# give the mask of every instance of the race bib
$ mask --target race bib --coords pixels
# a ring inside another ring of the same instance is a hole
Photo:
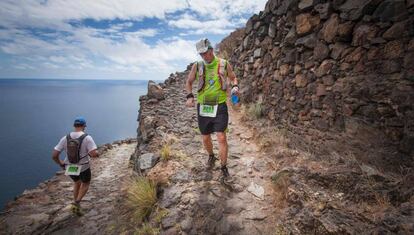
[[[200,116],[205,117],[216,117],[217,113],[217,111],[218,105],[200,105]]]
[[[80,165],[70,164],[66,167],[65,175],[79,176],[80,174],[81,167]]]

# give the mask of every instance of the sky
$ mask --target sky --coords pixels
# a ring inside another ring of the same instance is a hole
[[[195,49],[195,43],[201,38],[209,38],[213,45],[219,42],[237,28],[244,27],[250,16],[264,9],[267,0],[168,0],[161,1],[149,0],[0,0],[0,78],[96,79],[143,80],[164,80],[172,73],[184,70],[189,63],[200,59]]]

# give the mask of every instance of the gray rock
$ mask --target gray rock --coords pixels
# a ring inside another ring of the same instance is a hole
[[[255,220],[262,220],[268,217],[267,216],[267,215],[261,211],[257,210],[254,210],[246,212],[244,216],[246,219]]]
[[[165,94],[164,91],[161,86],[158,85],[154,82],[150,80],[148,83],[148,93],[147,95],[149,99],[153,98],[159,100],[163,100],[165,98]]]
[[[231,200],[226,201],[226,206],[224,210],[224,213],[231,214],[237,214],[246,209],[246,204],[243,200],[239,200],[235,198],[233,199],[229,199]]]
[[[319,13],[321,19],[327,19],[330,13],[330,3],[328,2],[329,3],[320,4],[316,5],[314,9]]]
[[[291,27],[291,28],[285,38],[285,42],[289,45],[294,45],[294,44],[296,40],[296,31],[295,27]]]
[[[177,185],[174,185],[164,190],[162,198],[160,204],[163,207],[168,208],[172,206],[173,205],[177,204],[180,200],[182,194],[185,190],[185,188],[181,186]]]
[[[384,32],[383,37],[388,40],[397,39],[402,37],[405,31],[406,26],[406,22],[398,22],[393,25],[386,31]]]
[[[171,181],[176,183],[179,182],[189,182],[191,179],[190,173],[188,171],[184,170],[179,170],[178,172],[171,177]]]
[[[249,34],[253,28],[254,20],[253,22],[253,17],[252,17],[247,21],[245,29],[246,34]]]
[[[375,19],[379,19],[379,20],[384,22],[389,21],[398,21],[406,18],[408,14],[407,9],[405,5],[405,1],[403,0],[385,0],[387,1],[382,1],[381,3],[376,9],[372,16]]]
[[[276,13],[277,15],[281,15],[286,14],[286,13],[288,9],[291,10],[295,8],[297,8],[298,2],[298,0],[285,0],[283,1],[282,1],[281,5],[277,8]]]
[[[360,18],[370,10],[371,4],[371,3],[375,3],[375,0],[347,0],[344,4],[339,7],[339,10],[344,13],[340,15],[342,16],[340,17],[351,20],[356,20]]]
[[[192,225],[193,222],[192,218],[188,217],[187,218],[183,220],[180,224],[182,230],[186,232],[190,231],[192,227],[193,223]]]
[[[164,229],[172,227],[176,225],[179,221],[181,217],[181,213],[177,210],[172,210],[167,216],[162,219],[161,224]]]
[[[149,169],[153,167],[158,162],[159,158],[159,156],[157,156],[153,153],[146,153],[144,154],[139,156],[138,160],[139,164],[139,168],[142,170]]]
[[[296,46],[301,45],[303,45],[308,48],[312,48],[311,49],[315,47],[317,42],[317,38],[316,38],[315,34],[310,34],[310,35],[297,39],[295,44]]]
[[[255,196],[261,200],[264,200],[264,196],[265,192],[263,187],[253,182],[252,181],[247,189],[247,191],[251,193]]]
[[[259,48],[255,50],[254,53],[253,57],[256,58],[262,57],[263,53],[263,50],[260,48]]]
[[[323,60],[329,56],[329,51],[330,53],[328,46],[324,43],[322,41],[318,41],[314,49],[314,59],[318,61],[322,61]]]
[[[299,3],[298,8],[301,10],[306,10],[311,8],[320,1],[316,0],[301,0]]]
[[[223,220],[218,221],[217,228],[218,235],[219,234],[229,234],[231,229],[231,224],[227,221],[223,219]]]
[[[276,25],[272,23],[269,25],[268,33],[269,37],[274,38],[276,35]]]

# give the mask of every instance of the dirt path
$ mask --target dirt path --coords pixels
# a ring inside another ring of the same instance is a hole
[[[107,150],[100,158],[92,160],[92,180],[90,188],[81,205],[85,212],[84,216],[80,217],[73,215],[70,210],[70,204],[72,200],[72,182],[67,176],[61,175],[54,176],[52,179],[40,184],[37,188],[30,190],[26,190],[16,201],[11,203],[1,217],[2,222],[0,232],[6,234],[104,234],[113,216],[114,207],[122,192],[121,187],[121,183],[131,172],[128,166],[130,156],[134,151],[136,143],[124,143],[119,145],[114,144],[112,149]]]

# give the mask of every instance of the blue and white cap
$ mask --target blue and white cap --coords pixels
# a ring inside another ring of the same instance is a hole
[[[84,117],[80,116],[79,116],[77,117],[76,117],[74,121],[74,125],[79,125],[86,126],[86,121]]]

